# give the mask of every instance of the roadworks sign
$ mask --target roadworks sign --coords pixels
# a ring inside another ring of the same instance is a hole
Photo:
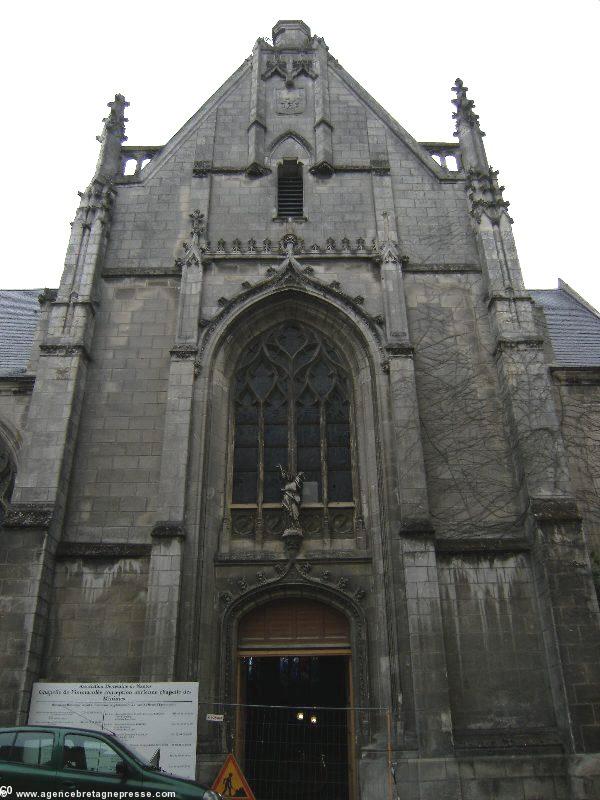
[[[233,754],[229,754],[226,759],[217,777],[212,786],[213,790],[218,792],[223,798],[238,798],[241,800],[255,800],[254,795],[247,782]]]

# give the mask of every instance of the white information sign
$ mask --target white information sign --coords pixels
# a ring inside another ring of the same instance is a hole
[[[102,730],[115,734],[118,738],[148,759],[160,748],[160,766],[164,771],[190,778],[195,778],[198,701],[198,682],[174,682],[166,683],[34,683],[29,715],[29,725],[59,725]]]

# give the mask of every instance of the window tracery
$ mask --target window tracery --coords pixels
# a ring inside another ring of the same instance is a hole
[[[353,507],[354,493],[350,400],[351,390],[349,371],[341,355],[328,339],[313,328],[294,322],[285,322],[267,331],[249,343],[239,360],[234,379],[234,441],[233,452],[232,507],[257,507],[259,519],[267,515],[267,528],[279,525],[269,518],[277,516],[281,499],[281,483],[278,464],[294,472],[302,471],[305,475],[303,501],[304,521],[311,525],[310,509],[324,509],[327,527],[332,507]],[[337,522],[341,533],[348,532],[347,518],[345,523]],[[313,519],[312,523],[315,533],[321,524]],[[252,526],[247,518],[246,525],[250,534]]]

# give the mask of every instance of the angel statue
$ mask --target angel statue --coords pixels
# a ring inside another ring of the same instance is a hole
[[[282,480],[285,482],[283,488],[282,505],[287,514],[290,525],[294,528],[299,528],[300,524],[299,517],[302,498],[302,489],[305,476],[303,472],[299,472],[295,475],[290,471],[283,468],[281,464],[278,464]]]

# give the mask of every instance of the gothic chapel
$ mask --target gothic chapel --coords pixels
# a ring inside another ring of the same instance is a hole
[[[563,282],[554,290],[525,290],[502,188],[488,163],[478,117],[461,79],[453,87],[455,142],[417,142],[345,71],[303,21],[277,22],[270,42],[260,38],[243,64],[164,146],[125,145],[126,99],[117,94],[104,121],[98,165],[77,209],[59,289],[0,292],[0,464],[1,724],[26,723],[33,682],[199,681],[197,778],[211,784],[228,752],[235,753],[258,800],[373,800],[596,799],[600,797],[600,627],[593,566],[600,548],[600,315]],[[222,725],[206,722],[207,711],[224,714]]]

